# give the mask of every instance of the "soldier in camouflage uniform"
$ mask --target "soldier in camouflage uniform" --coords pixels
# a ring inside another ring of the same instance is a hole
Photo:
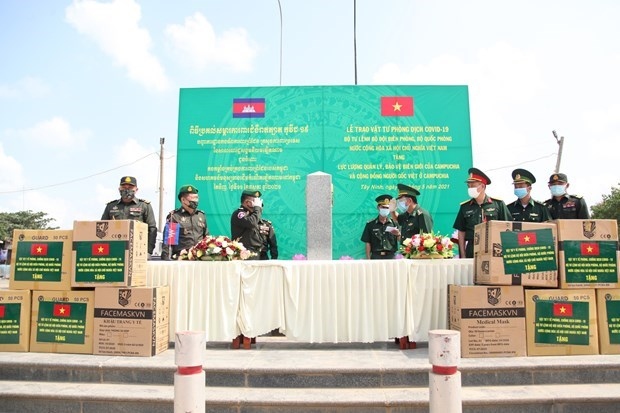
[[[515,169],[512,173],[514,192],[518,199],[514,202],[507,205],[513,221],[530,222],[543,222],[551,220],[547,207],[542,203],[531,198],[531,194],[532,184],[536,182],[534,175],[525,169]]]
[[[398,248],[399,231],[397,227],[397,223],[390,218],[389,204],[393,196],[387,195],[381,195],[375,199],[377,203],[378,216],[367,222],[364,229],[360,240],[365,243],[365,249],[366,259],[393,259]],[[393,228],[388,232],[389,227]]]
[[[185,185],[180,188],[178,198],[181,203],[181,207],[168,214],[165,221],[178,224],[178,232],[179,236],[178,245],[166,245],[165,239],[162,248],[162,260],[174,259],[178,258],[178,253],[195,245],[203,238],[209,234],[207,220],[205,213],[198,209],[199,198],[197,188],[190,185]]]
[[[569,186],[566,174],[558,173],[550,176],[548,184],[552,197],[544,202],[548,209],[552,219],[590,219],[590,214],[586,202],[581,196],[567,194],[566,190]]]
[[[511,216],[504,202],[498,199],[492,198],[486,195],[486,186],[490,184],[491,180],[483,172],[476,168],[471,168],[468,170],[469,176],[466,182],[468,186],[468,193],[470,199],[461,203],[458,213],[453,226],[458,232],[459,257],[473,258],[473,251],[474,229],[475,225],[492,220],[511,221]]]
[[[155,247],[157,232],[157,228],[153,210],[149,201],[135,197],[138,190],[136,178],[131,176],[125,176],[120,179],[119,190],[121,198],[107,203],[101,218],[103,220],[127,220],[129,219],[141,221],[148,225],[148,240],[147,251],[150,257]]]
[[[262,216],[262,205],[261,192],[253,190],[244,190],[241,196],[241,206],[231,214],[231,239],[240,241],[246,249],[255,254],[250,259],[259,259],[260,254],[263,244],[263,238],[260,232],[260,223]]]

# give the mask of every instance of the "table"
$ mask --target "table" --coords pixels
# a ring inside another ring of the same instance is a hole
[[[256,337],[278,328],[291,340],[318,343],[367,342],[386,341],[394,337],[408,336],[412,341],[428,341],[428,330],[447,328],[447,284],[473,285],[473,259],[417,260],[398,260],[264,261],[204,262],[186,261],[149,261],[147,268],[147,286],[155,286],[169,284],[170,288],[170,341],[174,342],[176,330],[205,331],[206,341],[229,341],[239,336]]]

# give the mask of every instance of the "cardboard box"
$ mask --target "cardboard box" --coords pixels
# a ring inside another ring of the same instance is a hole
[[[66,353],[93,354],[93,327],[94,291],[33,291],[32,296],[30,351],[35,352]]]
[[[13,263],[10,270],[9,288],[17,290],[57,290],[62,291],[69,290],[71,286],[72,256],[72,230],[13,230]]]
[[[0,351],[15,352],[29,352],[30,341],[31,290],[6,290],[0,289]]]
[[[168,349],[169,325],[169,312],[170,292],[168,286],[153,287],[115,288],[101,287],[95,289],[95,297],[94,354],[105,355],[140,356],[153,356]]]
[[[461,356],[465,358],[470,357],[493,357],[526,356],[524,291],[522,286],[470,286],[448,285],[449,302],[448,315],[450,329],[461,331]]]
[[[527,349],[528,356],[547,355],[591,355],[599,353],[599,346],[595,289],[574,290],[570,289],[558,289],[554,290],[525,290],[526,305]]]
[[[599,343],[600,354],[620,354],[620,289],[596,289],[598,323]]]
[[[620,252],[618,248],[618,228],[616,220],[557,220],[553,222],[557,225],[558,237],[560,288],[620,288],[618,263],[620,260]]]
[[[105,286],[112,287],[135,286],[146,286],[147,246],[147,224],[134,220],[103,220],[101,221],[75,221],[73,232],[73,268],[71,280],[71,287],[96,287]]]
[[[490,221],[476,225],[474,235],[474,283],[482,285],[517,285],[554,288],[558,288],[556,225],[549,223],[536,223],[504,221]]]

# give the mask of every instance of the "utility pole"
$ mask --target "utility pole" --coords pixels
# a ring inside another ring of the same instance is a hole
[[[164,169],[164,146],[165,138],[161,136],[160,141],[160,171],[159,175],[160,179],[159,186],[159,212],[158,227],[160,231],[163,231],[163,205],[164,189],[163,185]]]
[[[564,141],[564,137],[562,136],[558,138],[558,136],[555,130],[552,131],[553,135],[554,136],[559,147],[558,152],[557,158],[556,162],[555,173],[559,173],[563,146]]]

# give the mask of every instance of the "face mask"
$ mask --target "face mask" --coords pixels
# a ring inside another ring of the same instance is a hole
[[[554,185],[550,186],[550,191],[553,196],[561,196],[565,194],[566,193],[564,185]]]
[[[198,205],[198,201],[188,201],[188,207],[195,210],[196,208],[197,210]]]
[[[472,188],[468,188],[468,194],[470,198],[477,198],[478,194],[479,196],[479,191],[477,187],[470,187]]]
[[[379,212],[380,216],[385,217],[386,217],[390,214],[389,209],[381,208],[380,207]]]
[[[403,200],[397,200],[397,210],[400,214],[401,213],[407,210],[407,204],[405,199],[401,199]]]
[[[125,199],[133,199],[135,196],[135,190],[131,189],[120,189],[119,192],[120,192],[120,196]]]
[[[514,194],[520,199],[524,198],[528,193],[527,188],[514,188]]]

